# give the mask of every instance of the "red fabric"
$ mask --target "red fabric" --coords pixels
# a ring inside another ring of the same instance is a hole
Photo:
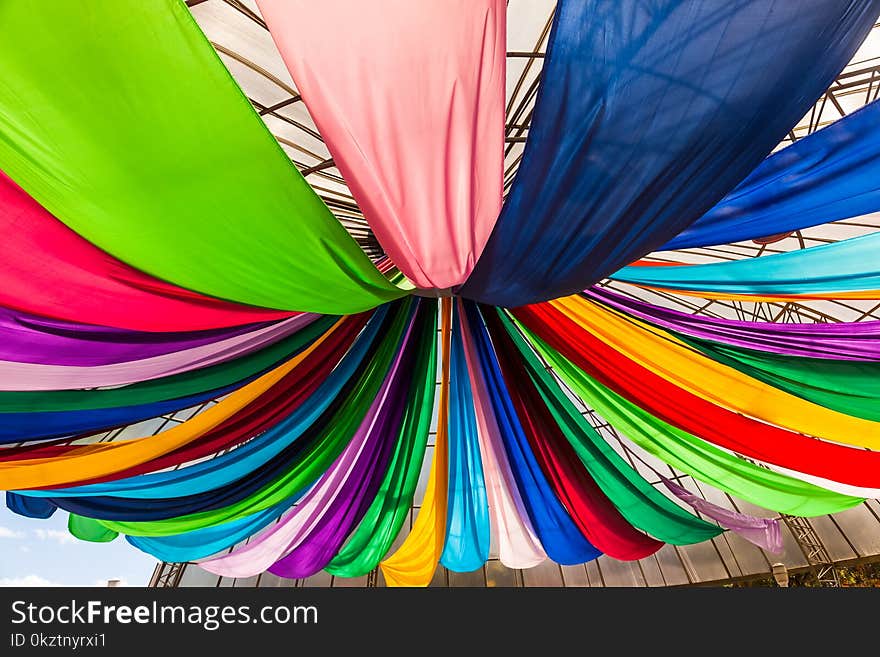
[[[527,372],[515,347],[493,311],[484,315],[515,410],[541,468],[554,491],[582,533],[597,548],[617,560],[637,560],[653,554],[665,544],[646,535],[629,524],[595,482],[560,429]]]
[[[804,473],[856,486],[876,488],[880,485],[880,453],[826,442],[756,421],[715,405],[676,386],[625,357],[546,303],[517,308],[513,314],[552,347],[604,385],[666,422],[712,443],[746,456]]]
[[[233,447],[271,428],[300,406],[323,381],[349,348],[365,324],[370,313],[365,313],[350,318],[298,366],[265,393],[235,415],[186,446],[150,461],[104,477],[76,482],[77,486],[120,479],[175,466]],[[58,456],[83,447],[70,445],[54,445],[31,448],[16,448],[14,455],[2,454],[0,461],[14,460],[15,454],[25,458],[50,457]],[[64,488],[70,484],[45,488]]]
[[[247,306],[206,296],[173,285],[136,270],[94,246],[61,223],[0,170],[0,232],[3,236],[3,254],[0,260],[0,305],[55,319],[142,331],[187,331],[227,327],[283,318],[298,314]]]

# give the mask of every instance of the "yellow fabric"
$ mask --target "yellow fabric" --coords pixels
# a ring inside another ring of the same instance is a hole
[[[679,295],[714,300],[728,300],[750,302],[794,302],[806,300],[839,300],[843,299],[856,300],[875,300],[880,299],[880,291],[875,290],[855,291],[842,291],[822,293],[815,293],[792,295],[770,295],[770,296],[720,292],[678,289],[632,283],[626,283],[635,287],[651,290],[656,290]]]
[[[214,406],[186,421],[160,434],[120,442],[84,446],[62,457],[40,458],[0,463],[0,490],[16,490],[69,484],[114,473],[141,464],[186,445],[220,424],[252,402],[295,368],[345,322],[344,318],[336,322],[331,328],[300,354],[236,391]]]
[[[880,449],[880,423],[858,418],[828,409],[780,390],[729,367],[718,363],[687,346],[667,332],[630,317],[624,317],[578,295],[549,302],[559,311],[625,356],[677,386],[715,404],[787,429],[831,441],[876,450]]]
[[[432,579],[444,547],[446,528],[448,472],[447,435],[448,431],[448,404],[450,361],[451,321],[451,299],[441,298],[441,331],[442,359],[437,432],[432,466],[423,502],[409,535],[398,550],[380,564],[386,581],[388,587],[426,587]]]

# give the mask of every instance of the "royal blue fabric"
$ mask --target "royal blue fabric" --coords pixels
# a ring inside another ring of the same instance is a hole
[[[471,276],[460,290],[464,296],[500,306],[518,306],[576,293],[667,242],[712,208],[763,160],[829,85],[852,56],[880,13],[880,0],[730,0],[715,2],[696,0],[561,0],[557,7],[534,114],[521,165],[492,234]]]
[[[486,382],[488,391],[513,475],[535,532],[546,553],[553,561],[565,565],[584,563],[602,555],[580,532],[551,488],[534,455],[514,409],[489,338],[479,311],[473,303],[466,303],[465,307],[468,323]]]
[[[461,332],[463,319],[455,302],[453,316],[450,361],[449,415],[448,446],[449,456],[446,537],[440,563],[453,572],[469,572],[480,568],[489,557],[490,541],[490,526],[488,504],[470,381]]]
[[[232,521],[176,535],[156,537],[126,536],[126,540],[138,549],[166,562],[186,562],[204,558],[223,551],[248,538],[273,522],[299,499],[298,495],[257,513]]]
[[[46,519],[52,516],[57,508],[57,506],[49,500],[29,497],[18,494],[9,490],[6,494],[6,506],[12,512],[25,517],[42,519]]]
[[[760,296],[828,294],[863,291],[880,291],[880,232],[824,245],[761,257],[694,265],[670,266],[628,266],[613,274],[614,280],[667,289],[696,291],[736,295],[756,295]]]
[[[880,210],[880,100],[867,106],[804,138],[767,158],[732,192],[696,222],[666,244],[662,249],[676,249],[723,244],[784,233],[874,212]]]

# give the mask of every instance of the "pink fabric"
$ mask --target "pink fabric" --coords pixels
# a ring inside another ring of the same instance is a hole
[[[506,8],[504,0],[448,0],[429,2],[406,0],[372,0],[363,3],[346,0],[258,0],[258,5],[287,66],[337,165],[383,248],[397,266],[418,288],[447,288],[464,283],[482,251],[500,211],[502,195],[505,84]]]
[[[218,328],[289,317],[294,313],[262,309],[211,298],[167,283],[132,268],[94,246],[61,223],[4,174],[0,171],[0,233],[3,237],[2,254],[0,258],[0,305],[38,315],[69,321],[145,331],[185,331]]]
[[[176,374],[220,363],[252,352],[268,346],[300,330],[321,316],[309,313],[299,315],[264,328],[220,341],[180,351],[140,360],[96,366],[75,366],[53,365],[0,361],[0,391],[28,391],[73,389],[124,385]]]
[[[464,314],[459,314],[465,355],[468,368],[477,423],[478,436],[488,501],[493,542],[497,540],[499,559],[506,567],[517,569],[534,567],[548,558],[532,526],[508,462],[505,450],[470,332],[464,320]]]

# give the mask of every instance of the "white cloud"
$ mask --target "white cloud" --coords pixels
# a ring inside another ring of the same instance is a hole
[[[31,548],[26,545],[21,545],[20,547],[19,545],[19,550],[23,553],[28,553],[32,550],[29,549]]]
[[[0,526],[0,539],[19,539],[24,538],[25,534],[22,532],[13,530],[4,526]]]
[[[11,578],[0,578],[0,587],[59,587],[65,585],[48,580],[38,575],[31,574],[23,576]]]
[[[33,531],[40,540],[50,540],[55,541],[63,545],[76,543],[77,539],[67,531],[52,529],[37,529]]]

